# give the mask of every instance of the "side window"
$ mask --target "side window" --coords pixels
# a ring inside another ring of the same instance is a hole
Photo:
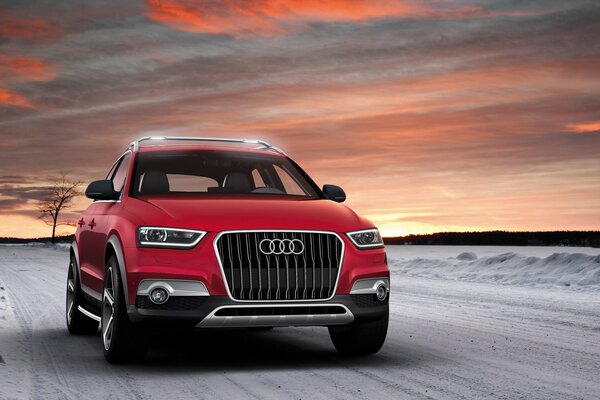
[[[283,169],[277,165],[273,165],[274,169],[279,177],[284,187],[287,194],[292,195],[306,195],[305,191],[302,189],[289,173],[288,173]]]
[[[252,176],[254,183],[254,187],[257,188],[261,187],[265,187],[267,186],[262,178],[260,173],[257,168],[252,171]]]
[[[111,180],[113,181],[113,186],[115,191],[120,192],[124,186],[129,166],[129,162],[131,157],[131,153],[127,153],[127,154],[123,156],[112,176]]]
[[[106,178],[104,179],[110,180],[114,174],[115,171],[118,167],[121,161],[121,159],[118,159],[113,165],[106,176]]]

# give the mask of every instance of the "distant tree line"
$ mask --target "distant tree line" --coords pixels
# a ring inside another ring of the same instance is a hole
[[[52,242],[52,237],[30,238],[20,238],[4,237],[0,237],[0,244],[20,244],[36,242],[37,243],[48,243]],[[65,235],[63,236],[57,236],[53,239],[55,243],[70,243],[74,240],[74,235]]]
[[[422,235],[411,235],[400,237],[384,238],[385,244],[393,244],[400,245],[404,244],[421,245],[501,245],[524,246],[567,246],[590,247],[600,247],[600,231],[551,231],[529,232],[489,231],[487,232],[445,232]]]

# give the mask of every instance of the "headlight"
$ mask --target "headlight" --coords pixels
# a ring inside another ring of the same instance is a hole
[[[192,248],[201,240],[206,233],[205,231],[157,227],[139,227],[137,235],[137,244],[141,247],[162,247],[185,248]]]
[[[368,248],[383,247],[383,242],[379,233],[377,229],[373,228],[374,229],[369,229],[351,232],[348,232],[347,235],[356,247],[363,249]]]

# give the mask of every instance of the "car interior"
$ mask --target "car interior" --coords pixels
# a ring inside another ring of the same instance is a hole
[[[232,155],[212,152],[207,154],[186,152],[180,154],[156,154],[148,153],[140,154],[136,162],[132,195],[157,195],[191,193],[271,194],[317,197],[316,192],[301,174],[286,159],[282,158]]]

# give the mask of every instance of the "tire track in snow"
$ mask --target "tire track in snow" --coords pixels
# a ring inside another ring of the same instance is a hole
[[[74,379],[70,375],[74,370],[73,366],[64,362],[72,352],[80,350],[81,337],[68,337],[64,323],[64,281],[66,281],[66,273],[65,252],[52,249],[44,249],[44,256],[38,253],[38,257],[27,254],[22,257],[1,262],[2,272],[9,288],[15,286],[16,290],[8,290],[13,303],[13,310],[20,327],[19,333],[14,335],[25,342],[28,354],[26,358],[32,372],[31,378],[32,398],[42,398],[53,397],[50,393],[60,393],[60,397],[74,400],[87,398],[87,390],[80,390],[95,380],[92,374],[85,381],[73,386]],[[121,376],[114,374],[111,384],[120,393],[119,398],[141,399],[141,394],[134,391],[135,382],[124,382]],[[57,332],[70,342],[71,346],[57,348]],[[100,348],[100,340],[98,336],[94,343]],[[27,296],[22,296],[25,289]],[[110,368],[107,363],[103,368]],[[18,250],[26,251],[26,247]]]

